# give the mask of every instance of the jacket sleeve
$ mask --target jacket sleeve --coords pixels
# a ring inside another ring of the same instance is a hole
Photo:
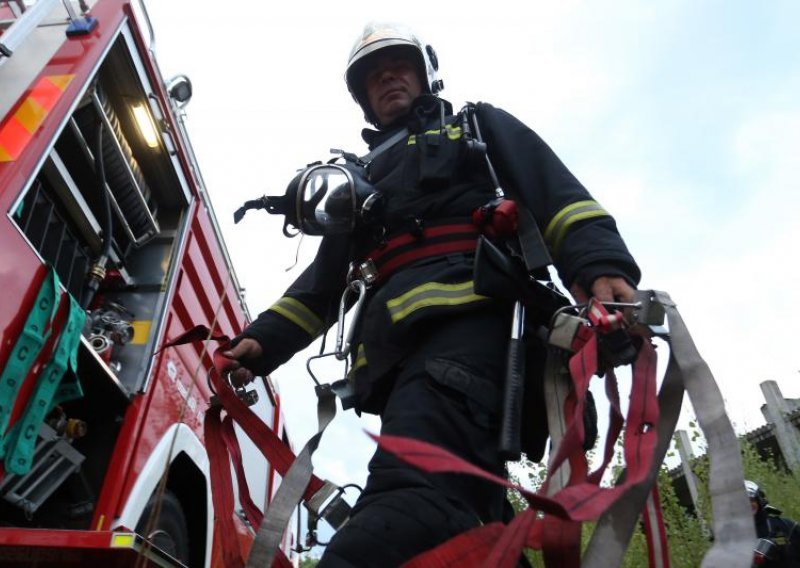
[[[243,364],[257,374],[268,374],[287,361],[298,351],[303,349],[330,327],[336,318],[339,300],[344,289],[350,249],[349,235],[324,237],[314,260],[275,303],[262,313],[235,339],[252,338],[260,343],[264,355],[258,360],[244,360]]]
[[[509,113],[485,103],[477,103],[477,115],[481,132],[488,147],[488,152],[502,186],[518,196],[533,214],[562,281],[568,286],[577,283],[588,291],[593,281],[600,276],[621,276],[635,286],[640,279],[640,271],[617,230],[614,220],[567,168],[544,141],[532,130]]]

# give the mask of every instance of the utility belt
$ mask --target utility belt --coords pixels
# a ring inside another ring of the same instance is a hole
[[[366,254],[362,266],[374,272],[376,281],[384,281],[392,274],[419,261],[457,253],[474,253],[478,247],[480,235],[485,235],[490,238],[505,238],[516,236],[518,227],[518,214],[516,202],[501,197],[493,199],[484,205],[476,208],[469,217],[442,219],[431,222],[415,219],[411,230],[393,235],[380,245]]]
[[[399,234],[389,238],[385,243],[366,254],[364,262],[369,268],[375,271],[376,282],[384,282],[394,273],[420,261],[458,253],[475,253],[480,232],[470,219],[461,218],[439,221],[433,224],[421,226],[416,230]]]

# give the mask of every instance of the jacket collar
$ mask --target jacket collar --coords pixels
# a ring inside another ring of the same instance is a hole
[[[392,135],[400,128],[406,128],[412,133],[418,133],[424,131],[426,126],[430,121],[432,117],[438,117],[440,110],[440,104],[444,104],[444,116],[452,115],[453,111],[452,105],[447,101],[431,94],[422,94],[413,101],[408,113],[393,123],[377,130],[366,128],[362,130],[362,137],[371,150]]]

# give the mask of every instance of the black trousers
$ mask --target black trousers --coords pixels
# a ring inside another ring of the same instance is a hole
[[[494,307],[453,317],[429,326],[418,337],[419,345],[398,371],[382,417],[381,433],[418,439],[440,446],[497,475],[504,476],[504,463],[497,455],[499,413],[506,353],[510,328],[510,319],[506,310]],[[504,488],[471,476],[456,474],[427,474],[407,464],[378,448],[370,463],[367,485],[352,511],[350,520],[335,534],[319,564],[320,568],[396,566],[468,529],[501,519],[508,514]]]

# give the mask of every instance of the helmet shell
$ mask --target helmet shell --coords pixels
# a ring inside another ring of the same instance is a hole
[[[351,50],[345,75],[345,79],[350,93],[365,113],[365,118],[371,123],[377,125],[377,119],[369,105],[366,92],[365,79],[370,67],[370,62],[378,52],[389,49],[406,51],[416,66],[423,91],[434,95],[443,89],[443,83],[438,76],[438,61],[435,52],[431,46],[423,43],[410,29],[400,24],[371,22],[367,24]]]
[[[744,483],[746,492],[749,498],[750,499],[757,502],[759,509],[761,509],[766,506],[768,502],[764,492],[757,483],[749,480],[745,480]]]

